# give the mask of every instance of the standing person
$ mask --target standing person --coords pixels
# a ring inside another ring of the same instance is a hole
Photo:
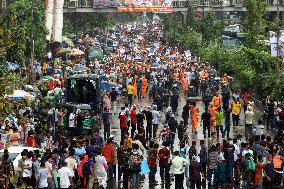
[[[146,130],[146,139],[149,140],[152,138],[152,129],[153,131],[152,125],[153,115],[151,109],[151,107],[147,107],[145,111],[144,112],[146,119],[147,123]]]
[[[237,138],[235,138],[233,139],[234,153],[234,172],[235,184],[238,185],[240,184],[240,166],[241,162],[240,164],[241,159],[240,152],[240,147],[238,143]]]
[[[264,167],[264,176],[265,174],[264,180],[264,184],[266,189],[271,189],[274,182],[275,177],[274,168],[274,164],[272,160],[272,155],[269,155],[267,158],[267,162]]]
[[[165,183],[168,187],[170,184],[170,176],[169,169],[170,171],[169,163],[169,159],[171,154],[170,151],[165,143],[163,143],[163,147],[160,149],[158,154],[159,156],[159,163],[160,171],[161,181],[163,185]]]
[[[157,182],[155,176],[157,172],[157,162],[159,158],[158,155],[158,150],[159,146],[156,142],[153,147],[154,147],[154,148],[150,150],[149,154],[149,158],[148,163],[150,171],[149,174],[149,185],[154,186],[158,185],[157,184]]]
[[[102,113],[102,117],[104,128],[104,139],[106,140],[110,135],[110,118],[109,114],[110,114],[108,110],[106,109],[108,108],[104,108],[104,111]]]
[[[97,168],[97,175],[99,186],[103,189],[105,189],[107,186],[107,171],[108,169],[107,162],[104,156],[101,155],[101,150],[97,150],[97,153],[95,159],[96,164]]]
[[[112,139],[108,139],[106,144],[103,148],[102,150],[102,154],[105,158],[107,162],[108,170],[108,180],[111,181],[113,180],[114,171],[115,155],[115,147],[114,147]]]
[[[219,131],[221,131],[221,136],[224,137],[223,134],[224,136],[223,127],[223,112],[221,111],[221,107],[219,106],[217,111],[216,114],[216,127],[217,137],[219,140]]]
[[[133,143],[133,149],[131,153],[130,152],[129,162],[131,178],[131,189],[138,189],[139,183],[139,173],[141,170],[141,156],[139,152],[139,148],[138,144]]]
[[[189,85],[188,79],[185,75],[184,78],[182,78],[180,82],[181,84],[181,89],[185,97],[187,97]]]
[[[239,103],[239,98],[236,99],[235,98],[232,104],[231,103],[232,113],[233,124],[234,130],[236,126],[239,126],[239,121],[240,117],[239,117],[241,112],[241,108],[242,108],[240,101]]]
[[[245,189],[249,189],[249,163],[251,157],[251,153],[246,153],[245,156],[246,157],[242,160],[241,165],[241,169],[243,184],[242,188]]]
[[[121,176],[122,178],[122,171],[123,161],[122,161],[124,150],[124,143],[122,142],[120,142],[120,146],[116,149],[117,158],[118,170],[118,179],[117,177],[118,183],[121,183],[122,181]]]
[[[45,165],[48,169],[49,170],[48,175],[48,189],[55,189],[56,185],[55,187],[54,176],[54,175],[52,163],[52,154],[50,154],[52,153],[48,154],[47,159],[47,163],[46,161]]]
[[[145,98],[147,93],[148,83],[148,81],[145,76],[142,76],[142,87],[141,91],[142,95],[142,98]]]
[[[182,114],[182,118],[184,122],[184,124],[187,128],[188,124],[189,114],[189,103],[188,100],[183,108]]]
[[[197,134],[197,130],[199,122],[199,109],[196,105],[196,102],[192,102],[192,106],[191,104],[190,109],[191,120],[192,128],[192,133],[193,131],[196,135]]]
[[[94,154],[92,153],[90,154],[88,154],[88,163],[87,161],[88,169],[88,175],[89,173],[88,180],[87,189],[93,189],[94,181],[96,177],[97,170],[96,169],[96,165],[94,159]]]
[[[218,188],[220,188],[221,186],[221,188],[225,187],[226,179],[226,165],[225,161],[226,161],[223,155],[221,153],[218,157],[217,169],[216,176],[217,176]]]
[[[152,116],[153,120],[152,118],[153,130],[153,138],[156,138],[158,127],[159,126],[161,117],[159,111],[157,109],[157,105],[154,105],[153,107]]]
[[[27,159],[25,159],[23,166],[23,174],[22,178],[24,183],[25,183],[26,187],[32,186],[32,180],[31,182],[32,172],[32,162],[33,164],[32,159],[33,155],[32,152],[28,152],[27,155]]]
[[[203,171],[201,163],[197,162],[197,158],[195,155],[192,159],[192,160],[189,167],[190,175],[189,173],[190,177],[190,180],[192,185],[190,186],[193,188],[195,188],[195,185],[197,189],[201,189],[201,184],[202,180],[201,176],[204,176]]]
[[[250,134],[250,130],[252,129],[254,114],[254,113],[251,108],[252,107],[248,107],[246,112],[245,113],[245,135],[247,138]]]
[[[76,113],[75,115],[76,111],[75,109],[74,111],[70,113],[69,118],[69,124],[70,134],[71,138],[73,138],[75,134],[76,126],[75,125]]]
[[[221,99],[220,94],[221,93],[217,92],[212,99],[212,103],[215,108],[217,109],[221,106],[222,102],[222,97]]]
[[[41,162],[40,167],[37,173],[38,188],[41,189],[47,189],[48,185],[47,179],[48,175],[48,170],[45,166],[45,163],[43,162]]]
[[[132,104],[132,101],[134,93],[134,88],[132,84],[130,82],[127,87],[127,91],[128,99],[129,104]]]
[[[255,166],[255,181],[254,183],[256,187],[256,189],[262,189],[262,183],[263,179],[262,175],[263,171],[262,158],[262,156],[258,156],[257,159],[258,160]]]
[[[113,86],[111,93],[110,91],[110,98],[112,107],[112,111],[115,115],[116,114],[117,106],[116,102],[117,102],[118,93]]]
[[[134,105],[130,112],[131,124],[131,136],[134,137],[135,133],[135,132],[137,129],[137,117],[136,106]]]
[[[214,185],[216,182],[217,163],[218,155],[219,155],[215,145],[212,145],[209,150],[208,159],[208,176],[207,174],[208,178],[207,177],[208,181],[208,186],[210,187],[212,186],[212,182]],[[212,181],[212,177],[214,178],[214,182],[213,183]]]
[[[141,107],[140,107],[137,114],[137,129],[140,134],[141,129],[142,130],[144,130],[144,126],[143,126],[145,118],[145,116],[143,112]]]
[[[127,132],[127,116],[124,111],[122,112],[121,112],[119,116],[120,122],[121,137],[121,141],[124,141],[124,137],[126,132]]]
[[[207,106],[206,108],[205,106],[205,110],[202,114],[201,119],[203,122],[203,130],[204,138],[206,138],[206,130],[208,133],[208,139],[210,136],[210,127],[211,121],[210,123],[211,117],[210,111],[209,113]]]
[[[65,160],[66,164],[67,162],[67,166],[71,171],[71,173],[74,181],[75,178],[75,171],[77,167],[77,163],[75,159],[74,160],[75,150],[73,149],[69,151],[69,155]]]
[[[175,151],[174,154],[174,159],[172,159],[171,164],[170,171],[175,177],[175,189],[183,189],[184,180],[184,176],[185,168],[186,164],[188,164],[187,160],[184,158],[179,156],[179,151]]]
[[[230,130],[231,126],[231,114],[232,110],[228,107],[230,106],[224,106],[224,110],[225,122],[225,127],[223,135],[224,137],[227,133],[227,139],[229,139]]]
[[[69,189],[69,188],[72,184],[72,174],[70,169],[68,169],[67,164],[67,162],[64,162],[63,165],[63,167],[58,170],[59,186],[62,189]]]
[[[204,175],[208,175],[206,174],[207,172],[207,157],[208,159],[207,155],[208,157],[207,150],[208,152],[207,147],[204,140],[200,140],[200,144],[201,148],[199,156],[200,158],[200,162],[202,166],[202,168]]]

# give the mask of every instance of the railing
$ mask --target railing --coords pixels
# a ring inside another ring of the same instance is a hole
[[[180,8],[188,7],[189,3],[195,7],[198,6],[205,6],[209,7],[220,6],[226,7],[229,6],[242,7],[244,3],[244,0],[177,0],[173,1],[173,7]],[[93,7],[93,4],[94,0],[65,0],[64,5],[64,7],[80,7],[85,8],[83,7],[89,8]],[[268,5],[272,6],[276,6],[278,0],[265,0]],[[282,6],[284,5],[284,0],[279,0],[279,5]]]

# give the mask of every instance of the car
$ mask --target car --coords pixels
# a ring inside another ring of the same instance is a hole
[[[21,153],[24,150],[33,151],[33,152],[37,150],[41,151],[39,152],[42,153],[44,152],[41,149],[37,148],[28,147],[16,146],[12,146],[8,148],[9,157],[13,160],[13,164],[14,168],[15,171],[19,171],[18,165],[18,161],[22,158]],[[4,149],[0,150],[0,157],[2,157],[4,153]]]

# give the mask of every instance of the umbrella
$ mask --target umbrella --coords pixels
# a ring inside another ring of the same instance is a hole
[[[12,63],[7,61],[5,62],[0,63],[0,67],[4,67],[8,68],[8,69],[13,71],[19,68],[20,66],[20,65],[16,63]]]
[[[55,79],[51,76],[45,76],[41,79],[45,81],[53,80]]]
[[[65,43],[69,46],[73,48],[75,47],[75,46],[72,40],[68,38],[63,36],[62,38],[63,42],[64,43]]]
[[[79,49],[72,49],[70,54],[72,55],[79,56],[86,54],[85,53]]]

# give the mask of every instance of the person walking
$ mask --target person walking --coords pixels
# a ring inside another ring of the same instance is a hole
[[[108,108],[104,108],[104,111],[102,113],[102,117],[104,129],[104,139],[106,140],[110,135],[110,118],[109,114],[110,114],[108,110],[106,109]]]
[[[224,134],[223,129],[223,112],[221,111],[221,107],[219,106],[217,111],[216,114],[216,127],[217,137],[219,141],[219,132],[221,132],[221,136],[224,137],[223,134]]]
[[[124,141],[124,137],[126,132],[127,132],[127,116],[124,111],[122,112],[121,112],[119,116],[120,122],[121,137],[121,141]]]
[[[115,155],[115,147],[114,147],[112,138],[111,138],[109,139],[108,139],[106,144],[103,148],[102,150],[102,154],[105,158],[107,162],[108,170],[107,169],[108,175],[108,180],[111,181],[113,180],[114,171]]]
[[[192,102],[192,105],[190,107],[191,123],[192,127],[192,132],[196,134],[197,134],[197,130],[199,122],[199,109],[196,105],[196,102]]]
[[[132,84],[133,83],[129,83],[127,87],[127,91],[128,99],[129,104],[132,104],[132,101],[134,93],[134,88]]]
[[[208,159],[208,173],[207,178],[208,182],[208,186],[211,187],[211,186],[216,184],[216,177],[217,167],[218,155],[219,155],[215,145],[212,145],[209,150]],[[214,180],[212,183],[212,178],[214,178]]]
[[[203,171],[201,163],[197,161],[197,157],[195,156],[193,156],[190,164],[189,169],[191,185],[192,188],[195,189],[196,186],[196,189],[201,189],[201,187],[202,183],[201,185],[203,174],[204,176]]]
[[[157,105],[154,105],[153,107],[152,116],[153,120],[152,118],[153,130],[153,138],[156,138],[158,127],[159,126],[161,117],[159,111],[157,109]]]
[[[68,169],[67,164],[67,162],[64,162],[63,165],[63,167],[58,170],[58,175],[57,175],[59,179],[59,188],[64,189],[68,189],[72,184],[72,173],[70,169]]]
[[[247,109],[245,113],[245,133],[246,139],[250,134],[251,133],[250,130],[251,130],[253,125],[254,113],[252,109],[250,108],[252,107],[247,107]]]
[[[188,161],[184,158],[180,156],[179,155],[179,151],[175,151],[174,154],[175,157],[174,158],[171,162],[170,173],[174,174],[175,178],[175,189],[183,189],[184,179],[185,166],[188,164]]]
[[[129,162],[129,167],[131,182],[131,189],[138,189],[139,185],[139,173],[141,170],[141,156],[139,152],[139,148],[138,144],[134,143],[133,145],[133,149],[130,153]]]
[[[149,158],[148,163],[150,171],[149,174],[149,185],[152,186],[156,186],[158,182],[157,183],[156,178],[155,176],[157,172],[157,162],[159,158],[158,155],[158,150],[159,146],[156,142],[153,147],[154,148],[150,150],[149,154]]]
[[[239,122],[241,110],[242,108],[241,104],[239,100],[239,98],[236,99],[235,98],[231,105],[232,111],[232,112],[233,128],[235,129],[238,125],[239,127]]]
[[[136,106],[134,105],[131,110],[130,112],[131,126],[131,135],[133,138],[137,129],[137,117]]]
[[[206,137],[206,131],[207,133],[208,138],[210,138],[210,129],[211,131],[210,127],[211,123],[210,119],[211,121],[211,116],[210,112],[209,112],[207,107],[205,107],[205,111],[202,114],[201,118],[203,125],[203,134],[205,139]]]
[[[159,158],[160,175],[162,184],[164,184],[165,183],[168,187],[170,184],[170,174],[169,172],[170,168],[169,163],[169,159],[171,155],[171,153],[167,146],[167,144],[163,143],[163,147],[160,149],[158,154]]]

